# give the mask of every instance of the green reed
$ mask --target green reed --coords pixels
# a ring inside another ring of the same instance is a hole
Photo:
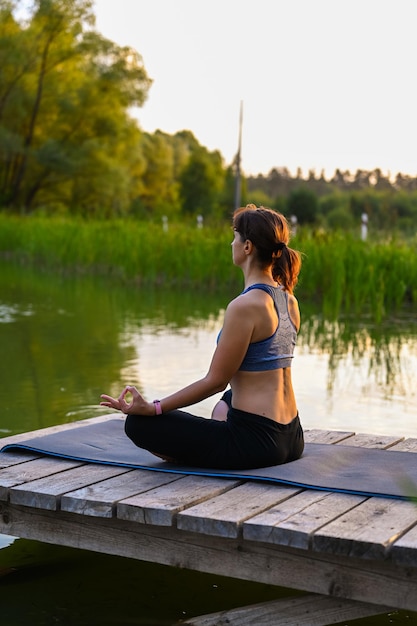
[[[172,224],[166,233],[160,223],[140,222],[129,220],[89,221],[67,218],[55,219],[38,217],[20,218],[0,214],[0,253],[43,267],[74,272],[93,273],[111,276],[124,281],[133,281],[143,284],[160,284],[164,283],[195,286],[200,285],[211,288],[237,283],[238,271],[230,264],[232,231],[225,226],[199,229],[193,224]]]
[[[363,241],[351,235],[336,233],[317,233],[303,236],[295,243],[303,254],[303,266],[298,293],[303,298],[321,302],[324,316],[335,319],[342,312],[352,315],[369,313],[375,321],[379,322],[388,314],[397,312],[401,307],[417,303],[417,259],[415,253],[416,241],[407,242],[394,240]]]
[[[160,223],[126,220],[90,221],[72,218],[18,217],[0,214],[0,254],[38,267],[73,273],[77,272],[103,275],[121,282],[148,285],[166,285],[207,290],[230,288],[235,294],[242,286],[242,279],[239,271],[231,264],[231,249],[232,231],[228,225],[206,226],[199,230],[194,223],[170,224],[166,233]],[[377,322],[404,306],[417,303],[417,259],[415,254],[416,240],[408,242],[393,239],[364,242],[348,234],[325,232],[302,232],[290,244],[302,252],[303,266],[296,292],[301,301],[318,304],[326,318],[334,319],[342,313],[349,315],[369,314]]]

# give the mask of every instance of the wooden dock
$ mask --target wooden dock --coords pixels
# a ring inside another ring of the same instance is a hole
[[[122,556],[178,567],[301,590],[308,594],[259,606],[242,608],[231,612],[191,619],[185,623],[197,626],[211,626],[215,624],[264,625],[296,624],[323,625],[389,611],[388,607],[417,611],[417,502],[334,493],[256,482],[137,470],[44,457],[30,453],[9,451],[0,454],[0,533],[13,536]],[[417,439],[311,429],[304,434],[307,442],[385,448],[391,450],[417,451]],[[39,434],[83,426],[98,421],[115,418],[115,414],[42,430]],[[28,437],[26,433],[1,440],[2,446]]]

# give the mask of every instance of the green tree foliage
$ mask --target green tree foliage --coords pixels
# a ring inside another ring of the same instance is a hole
[[[289,195],[287,199],[287,214],[296,216],[299,223],[302,224],[312,224],[316,221],[318,213],[318,200],[316,194],[305,187],[300,187],[300,188],[293,190]]]
[[[120,47],[94,32],[94,19],[91,0],[36,0],[26,25],[16,21],[11,3],[0,0],[0,158],[2,165],[0,176],[0,198],[6,206],[28,212],[40,205],[64,206],[82,212],[99,213],[103,206],[116,213],[124,212],[138,190],[133,181],[143,169],[143,160],[140,153],[140,131],[127,113],[127,107],[139,106],[144,102],[150,83],[138,53],[128,47]]]
[[[222,158],[218,152],[211,153],[201,146],[190,131],[181,131],[172,136],[158,130],[153,134],[143,133],[141,143],[141,151],[144,161],[144,168],[140,178],[140,189],[133,205],[133,214],[142,217],[160,217],[164,215],[170,218],[177,218],[181,212],[194,216],[198,214],[217,218],[217,212],[226,200],[227,172],[223,167]],[[229,212],[233,201],[231,197],[228,202]]]
[[[141,149],[144,162],[144,169],[140,178],[140,189],[135,203],[136,213],[141,216],[160,215],[172,216],[178,212],[179,208],[178,186],[175,181],[176,173],[176,161],[175,142],[169,136],[158,131],[154,134],[144,133],[141,143]]]
[[[220,196],[219,201],[220,214],[219,217],[227,220],[231,219],[235,207],[236,197],[236,172],[232,164],[226,168],[224,175],[223,191]],[[246,194],[245,177],[240,177],[240,189],[241,203],[242,205],[246,203]]]
[[[269,196],[262,190],[254,189],[249,196],[249,202],[255,204],[256,206],[273,207],[273,199]]]
[[[159,131],[152,134],[141,132],[137,123],[129,114],[130,108],[142,106],[151,83],[139,54],[130,48],[119,46],[96,33],[91,0],[36,0],[25,22],[16,20],[16,10],[26,3],[0,0],[0,204],[16,212],[29,213],[41,207],[49,213],[70,211],[84,216],[110,217],[130,213],[144,217],[177,216],[180,211],[217,217],[227,200],[226,175],[220,152],[210,152],[201,146],[189,130],[171,136]]]
[[[224,188],[225,176],[222,160],[220,153],[216,151],[211,153],[206,149],[202,147],[198,147],[192,151],[187,164],[184,168],[180,176],[179,182],[182,201],[182,208],[185,213],[191,215],[213,216],[216,217],[221,213],[221,196]]]
[[[327,219],[326,223],[331,229],[336,230],[348,231],[354,228],[354,219],[352,215],[347,208],[341,207],[336,207],[329,211],[327,215]]]

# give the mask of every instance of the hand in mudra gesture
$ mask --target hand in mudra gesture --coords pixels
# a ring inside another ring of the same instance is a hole
[[[147,402],[137,389],[135,386],[127,385],[120,394],[118,398],[114,398],[106,394],[101,395],[102,400],[99,405],[103,406],[121,411],[125,414],[140,415],[155,415],[155,407],[153,402]]]

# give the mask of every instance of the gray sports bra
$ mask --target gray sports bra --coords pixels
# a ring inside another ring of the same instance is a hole
[[[289,315],[288,302],[288,294],[280,288],[259,283],[250,286],[242,292],[243,294],[254,289],[260,289],[267,293],[273,298],[279,321],[278,327],[272,336],[261,341],[250,343],[247,352],[239,369],[242,371],[265,371],[283,368],[290,367],[292,360],[297,337],[297,331]]]

